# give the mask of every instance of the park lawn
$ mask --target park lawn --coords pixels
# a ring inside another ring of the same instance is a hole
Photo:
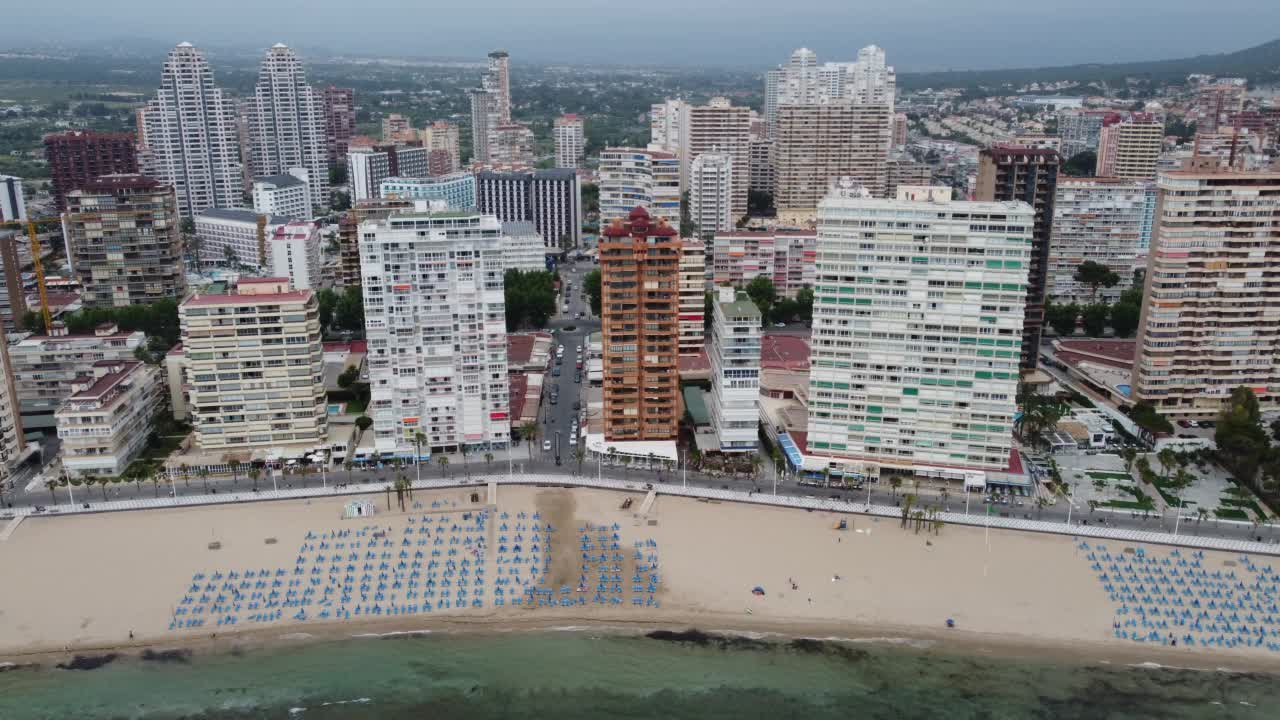
[[[1149,497],[1143,496],[1143,501],[1136,501],[1114,500],[1104,502],[1102,506],[1109,507],[1138,510],[1150,511],[1154,510],[1154,505]]]
[[[1242,510],[1244,509],[1251,510],[1256,518],[1265,518],[1266,514],[1257,503],[1250,499],[1246,499],[1238,497],[1231,497],[1223,496],[1219,502],[1221,506],[1231,509]]]
[[[1222,519],[1241,520],[1246,521],[1250,520],[1249,515],[1242,510],[1231,508],[1219,508],[1214,511],[1215,516]]]
[[[1132,476],[1126,473],[1104,471],[1087,471],[1086,475],[1094,479],[1109,480],[1132,481]]]

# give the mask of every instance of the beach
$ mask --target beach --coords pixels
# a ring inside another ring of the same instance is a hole
[[[0,548],[0,577],[7,578],[0,602],[0,660],[18,661],[43,654],[91,653],[126,647],[202,647],[260,646],[308,639],[433,630],[497,631],[586,625],[636,630],[663,628],[764,632],[793,637],[888,638],[893,642],[953,645],[976,653],[1079,656],[1084,658],[1271,671],[1280,670],[1280,656],[1257,647],[1224,648],[1137,646],[1114,636],[1115,607],[1079,544],[1070,537],[950,526],[938,530],[902,528],[896,520],[659,496],[645,516],[636,515],[644,494],[600,490],[503,486],[486,528],[488,578],[480,603],[422,613],[295,621],[287,614],[276,620],[230,626],[172,627],[175,611],[196,574],[293,566],[308,535],[376,527],[393,539],[427,519],[453,524],[483,511],[484,488],[418,491],[404,513],[383,494],[367,496],[378,512],[371,518],[341,519],[350,497],[28,519]],[[627,552],[624,576],[652,556],[658,581],[651,592],[634,592],[629,581],[618,604],[581,603],[570,606],[495,605],[500,522],[514,524],[519,515],[555,526],[544,584],[554,590],[579,584],[579,530],[587,525],[617,535]],[[1217,568],[1235,559],[1206,552],[1204,567]],[[645,545],[644,560],[630,560],[635,542]]]

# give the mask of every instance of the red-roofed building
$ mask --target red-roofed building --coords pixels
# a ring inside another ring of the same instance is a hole
[[[100,361],[93,364],[92,373],[77,378],[71,385],[72,393],[55,414],[58,436],[61,442],[63,467],[74,477],[95,476],[119,476],[145,448],[152,429],[152,421],[162,395],[159,369],[138,361],[123,361]]]
[[[801,370],[807,369],[809,365],[810,346],[806,337],[797,335],[783,334],[765,334],[762,339],[761,350],[761,368]]]

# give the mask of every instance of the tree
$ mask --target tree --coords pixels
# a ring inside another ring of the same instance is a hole
[[[372,419],[368,416],[362,414],[356,418],[355,423],[361,437],[363,434],[373,423]],[[359,441],[359,436],[356,442],[357,445]]]
[[[464,442],[458,445],[458,449],[462,457],[462,462],[469,481],[471,476],[470,471],[470,467],[467,459],[468,453],[468,447]]]
[[[242,463],[237,459],[231,459],[228,464],[233,474],[233,485],[238,484],[238,473]]]
[[[364,308],[362,290],[361,285],[347,286],[335,303],[333,314],[333,327],[363,336],[364,328]]]
[[[208,494],[208,479],[210,475],[209,469],[205,466],[201,466],[197,471],[197,475],[202,481],[205,493]]]
[[[812,288],[804,287],[798,290],[796,294],[795,302],[797,306],[797,318],[806,325],[811,326],[812,322],[814,295]]]
[[[1137,456],[1137,450],[1131,447],[1125,447],[1121,452],[1121,456],[1125,464],[1126,473],[1131,473],[1133,465]]]
[[[714,317],[714,311],[716,300],[716,294],[709,291],[704,293],[704,332],[710,332]]]
[[[1074,155],[1063,164],[1062,169],[1062,173],[1067,176],[1080,177],[1089,177],[1095,175],[1097,158],[1095,152],[1087,150]]]
[[[1087,305],[1083,309],[1083,325],[1086,335],[1093,337],[1102,337],[1105,333],[1109,312],[1109,306],[1104,303],[1095,303]]]
[[[523,271],[516,269],[508,269],[504,275],[504,300],[508,332],[524,327],[544,328],[549,318],[556,312],[556,302],[555,275],[548,271]]]
[[[1074,303],[1060,304],[1052,303],[1046,303],[1045,312],[1045,320],[1059,336],[1069,337],[1075,333],[1076,322],[1080,312],[1079,306]]]
[[[1177,464],[1177,459],[1172,449],[1166,447],[1157,453],[1156,458],[1162,469],[1162,476],[1167,479],[1169,476],[1169,469]]]
[[[592,314],[597,317],[601,315],[602,289],[602,276],[599,269],[593,269],[584,276],[583,283],[583,289],[587,296],[590,306]]]
[[[248,472],[248,475],[252,482],[253,486],[253,491],[257,493],[258,487],[258,482],[262,475],[262,470],[259,466],[253,465]]]
[[[1112,288],[1120,282],[1120,276],[1105,265],[1092,261],[1084,261],[1075,270],[1074,281],[1089,286],[1091,290],[1091,298],[1096,302],[1098,290],[1103,287]]]
[[[526,421],[520,427],[521,438],[526,442],[530,461],[533,461],[532,453],[536,444],[540,430],[540,426],[534,421]]]
[[[773,194],[767,191],[757,190],[750,190],[748,194],[748,211],[751,215],[759,217],[763,216],[767,217],[775,214]]]
[[[316,294],[318,305],[319,319],[322,330],[327,330],[331,327],[333,320],[333,313],[338,301],[338,294],[333,290],[329,288],[324,288],[319,290]]]
[[[889,478],[889,483],[893,491],[893,496],[896,500],[898,490],[901,486],[903,481],[902,476],[894,475]]]
[[[575,460],[577,461],[577,468],[578,474],[581,474],[583,461],[585,460],[585,449],[579,445],[574,453]]]
[[[587,214],[599,212],[599,185],[592,183],[583,183],[581,186],[581,199],[583,211]]]
[[[437,463],[441,469],[442,478],[444,478],[449,465],[449,461],[447,457],[443,454],[437,457]]]
[[[700,229],[698,224],[693,221],[691,216],[690,201],[690,194],[687,190],[681,195],[680,208],[680,225],[679,229],[681,237],[697,237]]]
[[[337,378],[337,383],[340,388],[345,389],[350,389],[355,382],[359,379],[360,372],[358,367],[352,366],[344,370]]]
[[[343,212],[351,209],[351,197],[348,192],[340,191],[334,191],[332,194],[331,207],[333,211]]]
[[[1214,437],[1220,461],[1238,483],[1252,487],[1261,493],[1259,469],[1270,454],[1270,443],[1260,423],[1261,415],[1258,401],[1251,388],[1242,385],[1234,390],[1220,414]]]
[[[44,484],[49,491],[51,496],[51,505],[55,505],[57,504],[55,492],[54,493],[55,489],[58,485],[58,481],[50,479],[52,480],[47,480]]]
[[[1110,324],[1116,336],[1124,338],[1131,337],[1137,328],[1140,318],[1141,306],[1123,302],[1119,302],[1111,306]]]
[[[762,322],[768,322],[776,296],[772,280],[765,276],[758,276],[749,282],[745,289],[748,295],[760,311],[762,316]]]
[[[1143,400],[1136,403],[1130,411],[1129,416],[1132,421],[1140,427],[1154,433],[1173,433],[1173,424],[1157,411],[1154,406],[1148,401]]]

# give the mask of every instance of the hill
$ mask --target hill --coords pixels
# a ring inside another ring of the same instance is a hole
[[[1080,84],[1104,83],[1112,87],[1123,86],[1127,78],[1137,78],[1156,85],[1183,82],[1187,75],[1195,73],[1247,78],[1251,85],[1280,81],[1280,38],[1263,44],[1229,53],[1209,54],[1177,59],[1109,64],[1085,64],[1069,66],[998,70],[954,71],[922,73],[902,73],[898,75],[898,87],[909,90],[928,88],[959,87],[992,90],[999,88],[1014,88],[1033,82],[1053,82],[1074,81]]]

